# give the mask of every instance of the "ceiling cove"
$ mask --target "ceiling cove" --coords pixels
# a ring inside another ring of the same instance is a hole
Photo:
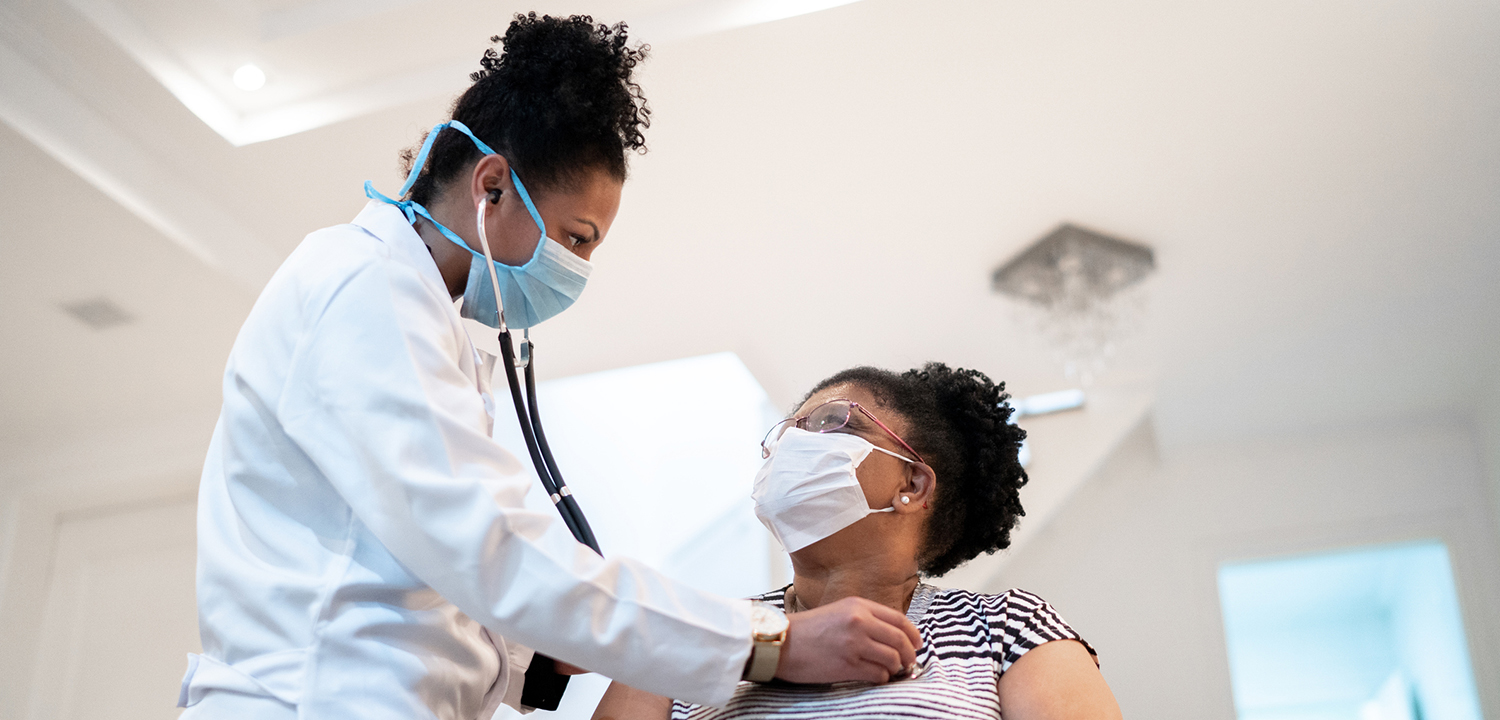
[[[194,114],[232,145],[242,146],[291,135],[407,103],[463,91],[488,38],[476,36],[473,45],[421,42],[424,32],[437,33],[495,13],[494,5],[461,0],[438,3],[415,0],[314,0],[306,2],[203,3],[184,0],[67,0],[68,4],[126,52]],[[612,4],[613,18],[629,21],[634,39],[646,42],[669,42],[787,18],[851,3],[855,0],[623,0]],[[252,91],[235,86],[233,72],[248,63],[266,71],[269,81]],[[372,34],[381,16],[402,12],[403,23],[388,23]],[[381,43],[377,59],[368,52],[371,39]],[[392,26],[411,33],[386,37]]]

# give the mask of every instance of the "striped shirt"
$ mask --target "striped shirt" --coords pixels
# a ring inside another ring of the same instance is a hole
[[[998,678],[1029,650],[1050,640],[1071,639],[1081,641],[1098,663],[1095,651],[1041,598],[1016,588],[994,596],[921,584],[916,588],[907,614],[926,640],[917,655],[920,670],[911,678],[880,685],[850,682],[827,685],[797,685],[775,681],[765,684],[741,682],[728,706],[721,709],[675,701],[672,710],[672,720],[726,720],[820,718],[938,718],[945,720],[1000,717]],[[786,587],[757,598],[782,608]]]

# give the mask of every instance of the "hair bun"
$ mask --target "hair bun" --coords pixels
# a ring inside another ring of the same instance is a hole
[[[618,69],[634,67],[636,61],[626,53],[627,29],[623,22],[611,27],[594,23],[592,17],[585,15],[566,18],[540,17],[532,13],[517,15],[503,36],[491,37],[492,42],[502,45],[503,52],[497,53],[492,47],[481,61],[483,70],[474,77],[476,81],[486,73],[510,70],[524,76],[515,80],[531,79],[534,84],[541,85],[570,77],[581,71],[606,70],[616,77]]]
[[[631,79],[634,68],[646,58],[649,47],[627,47],[627,26],[596,24],[590,16],[551,17],[530,13],[515,15],[504,35],[491,38],[496,45],[484,51],[480,70],[472,74],[473,85],[456,101],[451,117],[464,123],[497,152],[505,156],[534,192],[569,186],[586,172],[600,168],[622,182],[627,176],[626,152],[645,152],[644,129],[650,126],[650,110],[638,84]],[[410,191],[410,198],[427,205],[438,189],[480,156],[471,143],[459,133],[444,133],[434,141],[428,164]],[[408,167],[414,152],[408,151],[401,156]]]
[[[631,82],[632,70],[646,57],[649,47],[628,48],[628,27],[623,23],[608,25],[595,23],[591,16],[583,15],[560,18],[533,13],[517,14],[504,35],[492,38],[502,49],[489,48],[481,60],[482,70],[470,76],[479,84],[492,77],[502,77],[518,98],[550,109],[546,123],[573,128],[581,136],[617,134],[627,149],[640,150],[645,146],[641,129],[649,126],[649,111],[637,85]]]

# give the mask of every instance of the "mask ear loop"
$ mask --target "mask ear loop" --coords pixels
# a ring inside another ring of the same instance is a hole
[[[872,449],[886,454],[901,460],[907,463],[916,464],[915,461],[893,452],[872,444]],[[894,504],[892,506],[876,510],[871,510],[871,513],[890,513],[895,512],[896,508]],[[911,498],[903,496],[902,499],[903,504],[909,504]]]

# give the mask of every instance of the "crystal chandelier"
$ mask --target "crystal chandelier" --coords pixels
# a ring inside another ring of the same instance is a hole
[[[1155,268],[1153,251],[1149,247],[1105,235],[1070,224],[1063,224],[996,270],[991,278],[993,291],[1018,299],[1023,321],[1037,328],[1053,348],[1066,376],[1087,386],[1103,369],[1120,341],[1138,327],[1145,312],[1145,295],[1139,283]]]

